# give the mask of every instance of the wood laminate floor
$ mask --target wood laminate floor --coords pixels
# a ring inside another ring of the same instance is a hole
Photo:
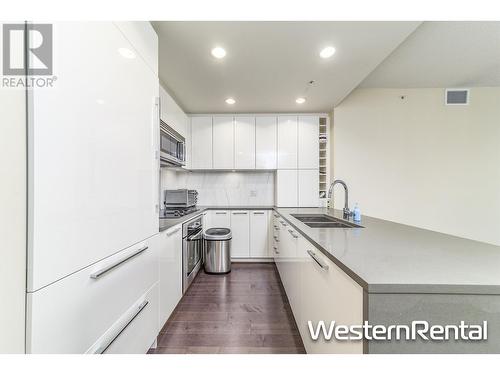
[[[235,353],[242,354],[277,353],[290,354],[305,353],[303,345],[286,296],[282,286],[274,263],[232,263],[232,273],[225,275],[208,275],[201,270],[158,336],[158,348],[149,350],[149,353]]]

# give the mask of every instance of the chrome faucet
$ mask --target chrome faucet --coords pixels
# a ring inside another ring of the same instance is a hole
[[[348,201],[348,189],[347,185],[343,180],[337,179],[338,180],[334,180],[331,184],[329,188],[328,194],[328,198],[330,201],[333,191],[333,189],[336,184],[340,184],[344,187],[345,195],[345,199],[343,211],[343,217],[344,219],[348,219],[348,218],[353,215],[349,208]]]

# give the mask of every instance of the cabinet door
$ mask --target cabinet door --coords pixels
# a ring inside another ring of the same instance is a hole
[[[278,119],[278,169],[296,169],[297,167],[298,136],[297,127],[297,116],[280,116]]]
[[[192,169],[211,169],[213,165],[212,160],[212,117],[191,117],[191,165]]]
[[[33,88],[28,95],[30,112],[29,121],[29,151],[31,163],[28,189],[30,210],[29,231],[33,235],[28,251],[28,291],[36,290],[115,253],[158,232],[158,162],[156,155],[158,141],[159,115],[156,101],[159,94],[158,78],[141,57],[125,58],[117,52],[119,48],[135,49],[112,22],[62,22],[53,24],[55,31],[53,35],[56,48],[54,58],[55,72],[59,78],[52,89]]]
[[[318,321],[323,320],[327,325],[332,321],[344,325],[362,324],[363,318],[363,288],[354,281],[310,243],[304,240],[300,245],[298,252],[301,260],[301,310],[300,314],[301,320],[298,324],[302,339],[307,353],[329,353],[333,354],[356,353],[361,354],[363,350],[363,341],[325,341],[322,337],[315,342],[311,338],[308,327],[308,321],[312,322],[315,328]]]
[[[279,207],[297,207],[298,203],[298,170],[277,170],[276,189],[276,205]]]
[[[180,224],[165,231],[160,234],[159,268],[160,286],[160,329],[164,325],[178,303],[182,296],[182,227]]]
[[[232,117],[213,117],[213,169],[234,169],[234,126]]]
[[[319,168],[319,116],[299,116],[298,121],[298,169],[315,169]]]
[[[204,226],[204,229],[213,228],[231,228],[231,224],[230,211],[224,210],[215,210],[213,211],[209,211],[208,216],[209,214],[209,222],[210,226]]]
[[[273,116],[267,117],[256,117],[256,124],[255,147],[256,157],[256,169],[277,169],[277,117]]]
[[[268,248],[269,240],[269,211],[250,211],[250,257],[257,257],[261,258],[269,256]]]
[[[250,233],[249,211],[231,211],[231,229],[232,233],[231,256],[233,258],[248,258],[250,255],[250,244],[249,231]]]
[[[316,168],[315,170],[298,170],[298,207],[319,207],[319,172]]]
[[[234,165],[236,169],[255,169],[255,117],[235,117],[234,124]]]

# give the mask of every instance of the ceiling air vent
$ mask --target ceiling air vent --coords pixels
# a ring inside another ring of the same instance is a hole
[[[446,89],[445,92],[445,104],[448,105],[468,105],[469,103],[469,89]]]

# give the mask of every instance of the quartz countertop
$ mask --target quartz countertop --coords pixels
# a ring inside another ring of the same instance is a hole
[[[291,214],[325,214],[342,219],[342,211],[323,208],[275,208],[276,212],[280,215],[300,233],[370,293],[496,294],[500,294],[500,246],[493,245],[375,218],[363,216],[360,224],[365,228],[311,228],[294,218]]]

